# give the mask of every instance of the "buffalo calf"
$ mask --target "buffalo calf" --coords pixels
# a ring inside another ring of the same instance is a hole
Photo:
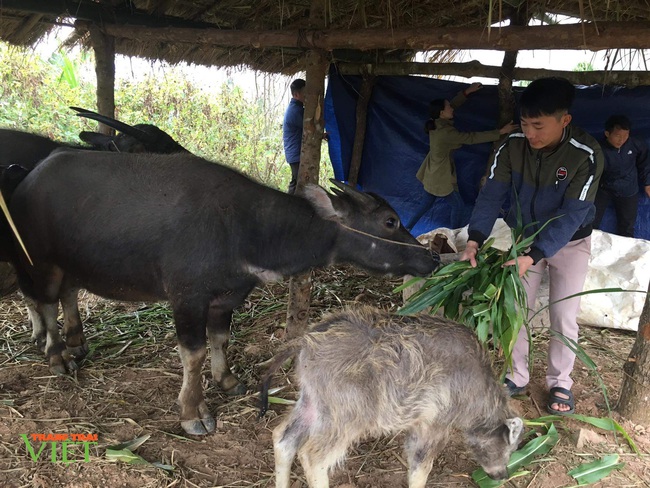
[[[309,487],[328,487],[328,470],[343,460],[350,445],[365,437],[406,432],[405,454],[408,460],[408,487],[424,487],[435,457],[444,447],[453,429],[460,431],[476,460],[493,479],[508,478],[507,461],[517,447],[523,430],[523,422],[509,409],[507,391],[494,378],[488,356],[471,331],[464,326],[440,317],[424,316],[408,317],[394,315],[368,307],[332,314],[316,325],[275,360],[264,382],[262,396],[264,404],[270,375],[287,357],[296,354],[298,358],[296,367],[300,388],[300,397],[294,409],[273,432],[275,463],[276,487],[289,488],[291,462],[298,453]]]

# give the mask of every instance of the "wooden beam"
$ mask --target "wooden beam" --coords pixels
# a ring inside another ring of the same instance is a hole
[[[362,29],[248,30],[205,29],[195,28],[164,28],[104,23],[103,27],[108,35],[116,37],[148,42],[190,43],[229,47],[239,47],[246,46],[256,48],[281,47],[316,48],[330,51],[334,49],[345,48],[360,50],[377,49],[410,49],[422,51],[444,49],[487,49],[508,51],[538,49],[586,49],[594,51],[613,48],[650,49],[650,22],[600,22],[596,23],[532,26],[511,26],[491,29],[490,36],[483,27],[389,29],[377,28]]]
[[[378,65],[359,63],[338,63],[338,71],[344,75],[362,75],[367,72],[376,75],[416,75],[450,76],[499,78],[503,67],[484,65],[476,60],[464,63],[389,63]],[[527,68],[514,68],[513,77],[517,80],[533,80],[540,77],[555,76],[564,77],[576,85],[604,84],[633,86],[644,85],[650,85],[650,72],[646,71],[567,71]]]
[[[214,25],[202,22],[196,22],[174,17],[154,15],[146,11],[136,9],[131,6],[112,7],[108,4],[85,0],[0,0],[0,12],[9,10],[19,12],[37,14],[60,17],[65,16],[101,24],[106,22],[110,23],[135,25],[164,28],[175,27],[204,29],[216,27]]]

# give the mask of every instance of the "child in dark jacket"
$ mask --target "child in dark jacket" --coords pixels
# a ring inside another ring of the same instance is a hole
[[[637,215],[640,184],[650,198],[650,159],[648,155],[648,147],[643,141],[630,136],[631,122],[625,115],[611,115],[605,123],[605,139],[601,144],[605,157],[605,165],[595,202],[596,208],[596,215],[594,221],[594,228],[600,228],[600,224],[606,209],[613,202],[617,221],[617,229],[616,234],[628,237],[634,237],[634,228]]]
[[[526,292],[531,316],[543,270],[548,267],[550,284],[550,327],[556,333],[574,341],[578,341],[578,325],[576,321],[580,298],[565,299],[582,291],[587,272],[591,248],[591,224],[595,215],[594,201],[604,162],[600,147],[596,140],[581,129],[570,125],[571,116],[568,112],[573,100],[575,89],[568,80],[560,78],[542,78],[532,82],[523,92],[520,101],[521,133],[513,133],[497,151],[486,182],[477,200],[469,225],[469,241],[461,258],[475,266],[478,249],[490,233],[503,204],[509,194],[513,205],[505,221],[512,227],[517,223],[517,201],[529,235],[551,220],[536,236],[528,252],[504,265],[517,265]],[[576,355],[558,336],[553,335],[550,339],[546,380],[550,393],[546,409],[553,414],[565,415],[575,410],[571,375]],[[527,330],[522,328],[513,349],[512,365],[506,376],[505,383],[512,395],[523,392],[529,380],[528,359],[529,347]]]

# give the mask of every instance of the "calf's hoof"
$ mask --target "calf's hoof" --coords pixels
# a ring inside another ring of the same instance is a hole
[[[197,419],[181,421],[181,425],[183,429],[187,434],[194,435],[206,435],[214,431],[216,427],[215,419],[209,415],[201,419]]]

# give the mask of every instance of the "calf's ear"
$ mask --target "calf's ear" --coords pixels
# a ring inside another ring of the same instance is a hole
[[[518,444],[520,436],[523,430],[524,425],[522,419],[518,417],[506,419],[505,424],[508,430],[508,445]]]
[[[342,216],[334,207],[329,194],[321,187],[317,185],[309,183],[303,187],[301,195],[311,203],[319,217],[328,220],[340,220]]]

